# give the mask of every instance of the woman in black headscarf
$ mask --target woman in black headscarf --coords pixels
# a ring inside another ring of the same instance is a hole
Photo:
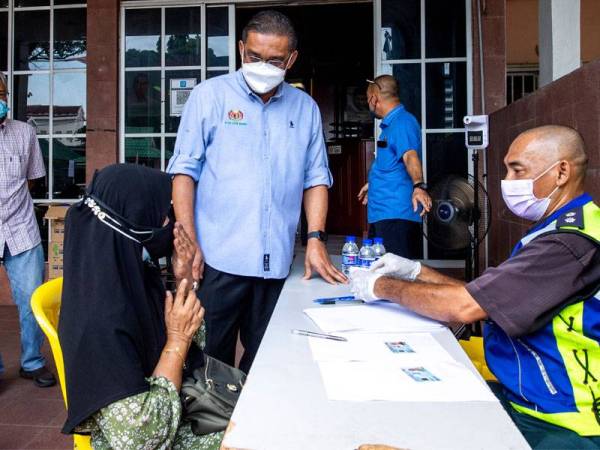
[[[191,340],[202,346],[204,311],[189,285],[193,246],[182,227],[174,222],[171,206],[171,179],[163,172],[135,165],[112,165],[96,174],[83,200],[69,209],[66,219],[64,255],[64,278],[59,333],[64,358],[68,405],[68,417],[63,429],[65,433],[91,433],[93,449],[206,449],[219,447],[222,433],[200,436],[192,434],[189,424],[181,422],[181,403],[179,398],[184,362],[190,370],[201,364],[201,353]],[[178,287],[176,297],[165,291],[158,267],[158,259],[171,256],[175,244],[173,259]]]

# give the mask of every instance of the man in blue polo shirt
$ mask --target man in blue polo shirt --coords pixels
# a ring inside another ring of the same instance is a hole
[[[197,243],[197,253],[189,278],[202,279],[199,295],[204,307],[207,333],[206,350],[208,354],[230,364],[234,362],[238,331],[245,350],[239,368],[248,372],[292,263],[294,239],[303,200],[307,218],[309,235],[305,259],[305,279],[310,278],[313,268],[328,282],[346,282],[344,275],[332,265],[325,247],[325,225],[328,203],[328,189],[332,183],[323,136],[320,112],[315,102],[305,93],[283,82],[285,74],[297,58],[295,31],[286,16],[273,11],[265,11],[254,16],[245,28],[239,46],[243,67],[237,72],[205,81],[194,89],[184,109],[173,156],[166,171],[174,175],[173,200],[176,217]]]
[[[431,202],[423,176],[421,164],[421,130],[417,121],[413,115],[406,111],[398,96],[398,84],[391,75],[382,75],[371,81],[367,90],[367,96],[370,110],[380,121],[381,133],[377,143],[377,155],[369,173],[369,181],[360,191],[358,197],[368,207],[369,237],[381,237],[388,252],[411,258],[418,258],[421,253],[421,216],[428,212],[431,206]]]

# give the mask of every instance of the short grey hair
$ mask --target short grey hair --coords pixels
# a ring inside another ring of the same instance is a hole
[[[3,88],[8,89],[8,85],[6,75],[2,72],[0,70],[0,83],[5,87]]]
[[[267,11],[262,11],[253,16],[244,28],[242,32],[242,41],[245,43],[250,32],[255,32],[261,34],[282,36],[286,36],[288,39],[289,50],[292,51],[296,50],[297,46],[297,37],[296,32],[289,18],[282,13],[272,10],[265,10]]]

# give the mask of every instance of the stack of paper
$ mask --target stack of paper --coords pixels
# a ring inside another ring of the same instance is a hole
[[[487,386],[463,365],[455,361],[430,333],[444,327],[440,323],[413,313],[397,305],[385,301],[362,305],[333,308],[309,308],[304,311],[322,331],[344,337],[347,341],[341,341],[311,337],[309,341],[314,360],[318,363],[327,395],[330,400],[351,401],[416,401],[433,402],[478,401],[498,401]]]
[[[361,305],[336,308],[308,308],[303,311],[321,330],[328,333],[347,331],[385,332],[429,331],[442,329],[443,325],[436,321],[419,315],[394,303],[383,301]]]

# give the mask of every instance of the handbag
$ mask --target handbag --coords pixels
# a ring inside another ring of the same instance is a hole
[[[192,431],[195,435],[202,435],[225,430],[228,424],[246,379],[246,374],[238,369],[209,356],[204,353],[204,362],[203,366],[194,370],[192,375],[183,381],[180,394],[183,408],[183,420],[190,422]]]

